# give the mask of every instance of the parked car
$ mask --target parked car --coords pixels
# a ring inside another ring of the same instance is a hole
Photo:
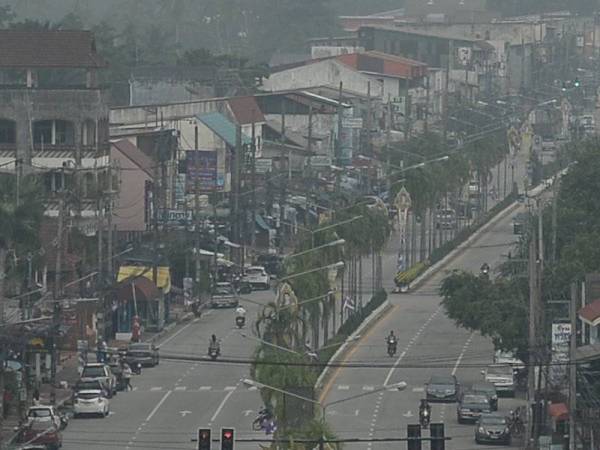
[[[42,423],[49,424],[53,425],[59,429],[63,429],[66,425],[67,422],[63,415],[58,412],[54,406],[50,405],[37,405],[29,407],[27,414],[27,419],[28,423],[37,422]]]
[[[246,268],[242,280],[247,282],[251,285],[253,289],[262,289],[266,290],[270,288],[270,277],[263,266],[251,266]]]
[[[485,381],[494,385],[499,395],[502,394],[512,397],[515,393],[515,380],[512,366],[508,364],[492,364],[487,367],[487,369],[482,371]]]
[[[488,399],[485,395],[465,394],[461,399],[457,406],[457,419],[460,424],[471,421],[472,422],[478,420],[482,413],[491,413],[491,408]]]
[[[26,424],[19,432],[17,439],[18,443],[28,443],[28,445],[40,445],[49,450],[58,450],[62,445],[62,434],[59,428],[50,422],[33,421]]]
[[[80,378],[82,381],[99,380],[103,382],[108,388],[112,395],[115,395],[117,391],[116,388],[116,380],[114,375],[111,371],[109,366],[103,363],[90,363],[85,365],[82,373]]]
[[[73,400],[78,392],[85,390],[98,390],[102,391],[103,395],[108,398],[112,398],[112,392],[108,387],[102,380],[98,379],[93,379],[91,380],[80,380],[76,382],[72,389],[73,393]]]
[[[482,414],[478,420],[475,430],[475,440],[477,444],[488,443],[501,443],[507,445],[511,445],[511,434],[507,418],[498,414]]]
[[[482,382],[480,383],[476,383],[471,386],[469,393],[479,395],[485,395],[489,402],[492,411],[498,411],[498,397],[497,392],[495,387],[492,383]]]
[[[219,282],[214,286],[211,298],[211,307],[215,308],[226,307],[237,307],[239,303],[237,293],[231,283],[227,282]]]
[[[106,417],[109,413],[109,400],[103,395],[103,391],[99,390],[82,390],[76,394],[73,405],[73,411],[74,417],[86,414],[102,415],[102,417]]]
[[[426,396],[428,401],[454,402],[458,400],[459,396],[459,383],[454,375],[433,375],[426,385]]]
[[[159,364],[160,361],[159,356],[159,349],[150,343],[132,343],[128,345],[126,356],[127,363],[132,367],[138,363],[145,367],[153,367]]]

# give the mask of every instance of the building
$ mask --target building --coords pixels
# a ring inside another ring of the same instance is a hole
[[[95,234],[92,222],[97,215],[97,197],[101,190],[109,167],[108,118],[107,94],[97,81],[97,72],[107,65],[97,53],[93,35],[86,31],[22,31],[0,30],[0,168],[7,170],[39,174],[44,181],[47,216],[58,216],[58,194],[63,191],[74,194],[67,198],[67,206],[79,220],[77,225],[88,234]],[[70,203],[70,198],[80,199]]]

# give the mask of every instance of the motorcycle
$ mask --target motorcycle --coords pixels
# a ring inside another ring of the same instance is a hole
[[[132,364],[131,367],[132,373],[134,373],[136,375],[141,375],[142,367],[141,363],[135,363],[137,364]]]
[[[419,414],[420,424],[422,428],[428,428],[430,421],[430,414],[429,410],[425,409],[421,409]]]
[[[392,357],[396,354],[397,348],[397,344],[396,340],[389,340],[388,342],[387,351],[389,356]]]
[[[242,328],[245,326],[245,317],[243,316],[237,316],[235,319],[236,326],[241,329]]]
[[[219,347],[214,346],[210,346],[208,350],[208,355],[212,360],[216,360],[219,355],[220,357],[220,351]]]

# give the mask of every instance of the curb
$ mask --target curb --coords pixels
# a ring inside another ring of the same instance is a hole
[[[380,318],[384,316],[387,310],[392,307],[389,298],[388,298],[366,318],[338,349],[330,359],[327,364],[335,362],[340,359],[342,359],[346,352],[352,347],[352,343],[351,339],[353,339],[366,331],[377,322]],[[327,365],[316,380],[315,385],[315,389],[320,389],[325,383],[326,378],[329,376],[330,366]]]
[[[417,288],[436,272],[440,270],[465,251],[468,246],[485,232],[516,209],[522,204],[518,201],[515,201],[492,217],[470,236],[439,261],[432,265],[413,281],[411,291]],[[391,304],[389,298],[382,305],[372,312],[348,338],[351,342],[345,342],[334,354],[330,359],[324,369],[319,376],[315,384],[315,390],[321,389],[324,384],[324,380],[328,377],[331,370],[330,363],[334,363],[341,359],[349,348],[356,342],[353,339],[369,327],[375,324],[379,319],[383,317],[386,310]],[[536,197],[553,185],[554,177],[544,180],[537,186],[527,193],[528,198]],[[567,168],[557,174],[559,178],[567,172]]]

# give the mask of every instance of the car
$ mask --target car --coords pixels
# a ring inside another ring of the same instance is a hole
[[[426,385],[426,396],[428,401],[455,402],[459,399],[459,383],[454,375],[433,375]]]
[[[510,364],[492,364],[487,367],[487,369],[482,371],[485,381],[494,385],[498,394],[513,397],[515,393],[515,380],[513,368]]]
[[[250,266],[245,269],[245,273],[242,281],[248,282],[252,287],[254,289],[261,289],[268,290],[270,287],[270,277],[263,266]]]
[[[478,420],[482,413],[491,413],[491,407],[488,399],[486,395],[465,394],[460,400],[457,406],[457,419],[459,424],[467,422],[473,422]]]
[[[237,307],[239,304],[237,293],[234,288],[232,284],[228,282],[219,282],[214,286],[212,294],[210,303],[212,308],[231,307]]]
[[[160,360],[159,355],[159,349],[151,343],[132,343],[127,346],[126,361],[132,367],[138,363],[145,367],[153,367],[159,364]]]
[[[54,406],[50,405],[36,405],[28,408],[27,414],[27,419],[28,423],[36,422],[45,423],[46,425],[50,424],[58,428],[58,429],[62,429],[65,422],[62,418],[61,414],[56,410]]]
[[[115,395],[117,391],[116,388],[116,379],[114,375],[111,371],[109,366],[103,363],[89,363],[84,366],[80,379],[83,381],[98,380],[102,381],[108,388],[112,395]]]
[[[74,384],[72,389],[73,393],[73,400],[78,392],[85,390],[101,390],[104,396],[108,398],[112,398],[112,392],[101,379],[93,379],[91,380],[79,380]]]
[[[102,417],[106,417],[109,413],[109,401],[103,394],[103,390],[81,390],[76,394],[73,405],[73,411],[74,417],[76,417],[87,414],[101,415]]]
[[[479,395],[485,395],[488,399],[492,411],[498,411],[498,395],[495,386],[491,383],[482,382],[473,384],[469,390],[469,393]]]
[[[32,421],[34,422],[29,422],[19,431],[17,439],[18,443],[27,443],[27,445],[38,445],[50,450],[58,450],[62,445],[62,434],[59,427],[50,422]]]
[[[475,440],[477,444],[490,443],[499,443],[507,445],[511,445],[511,433],[507,418],[499,414],[482,414],[477,422],[475,430]]]

